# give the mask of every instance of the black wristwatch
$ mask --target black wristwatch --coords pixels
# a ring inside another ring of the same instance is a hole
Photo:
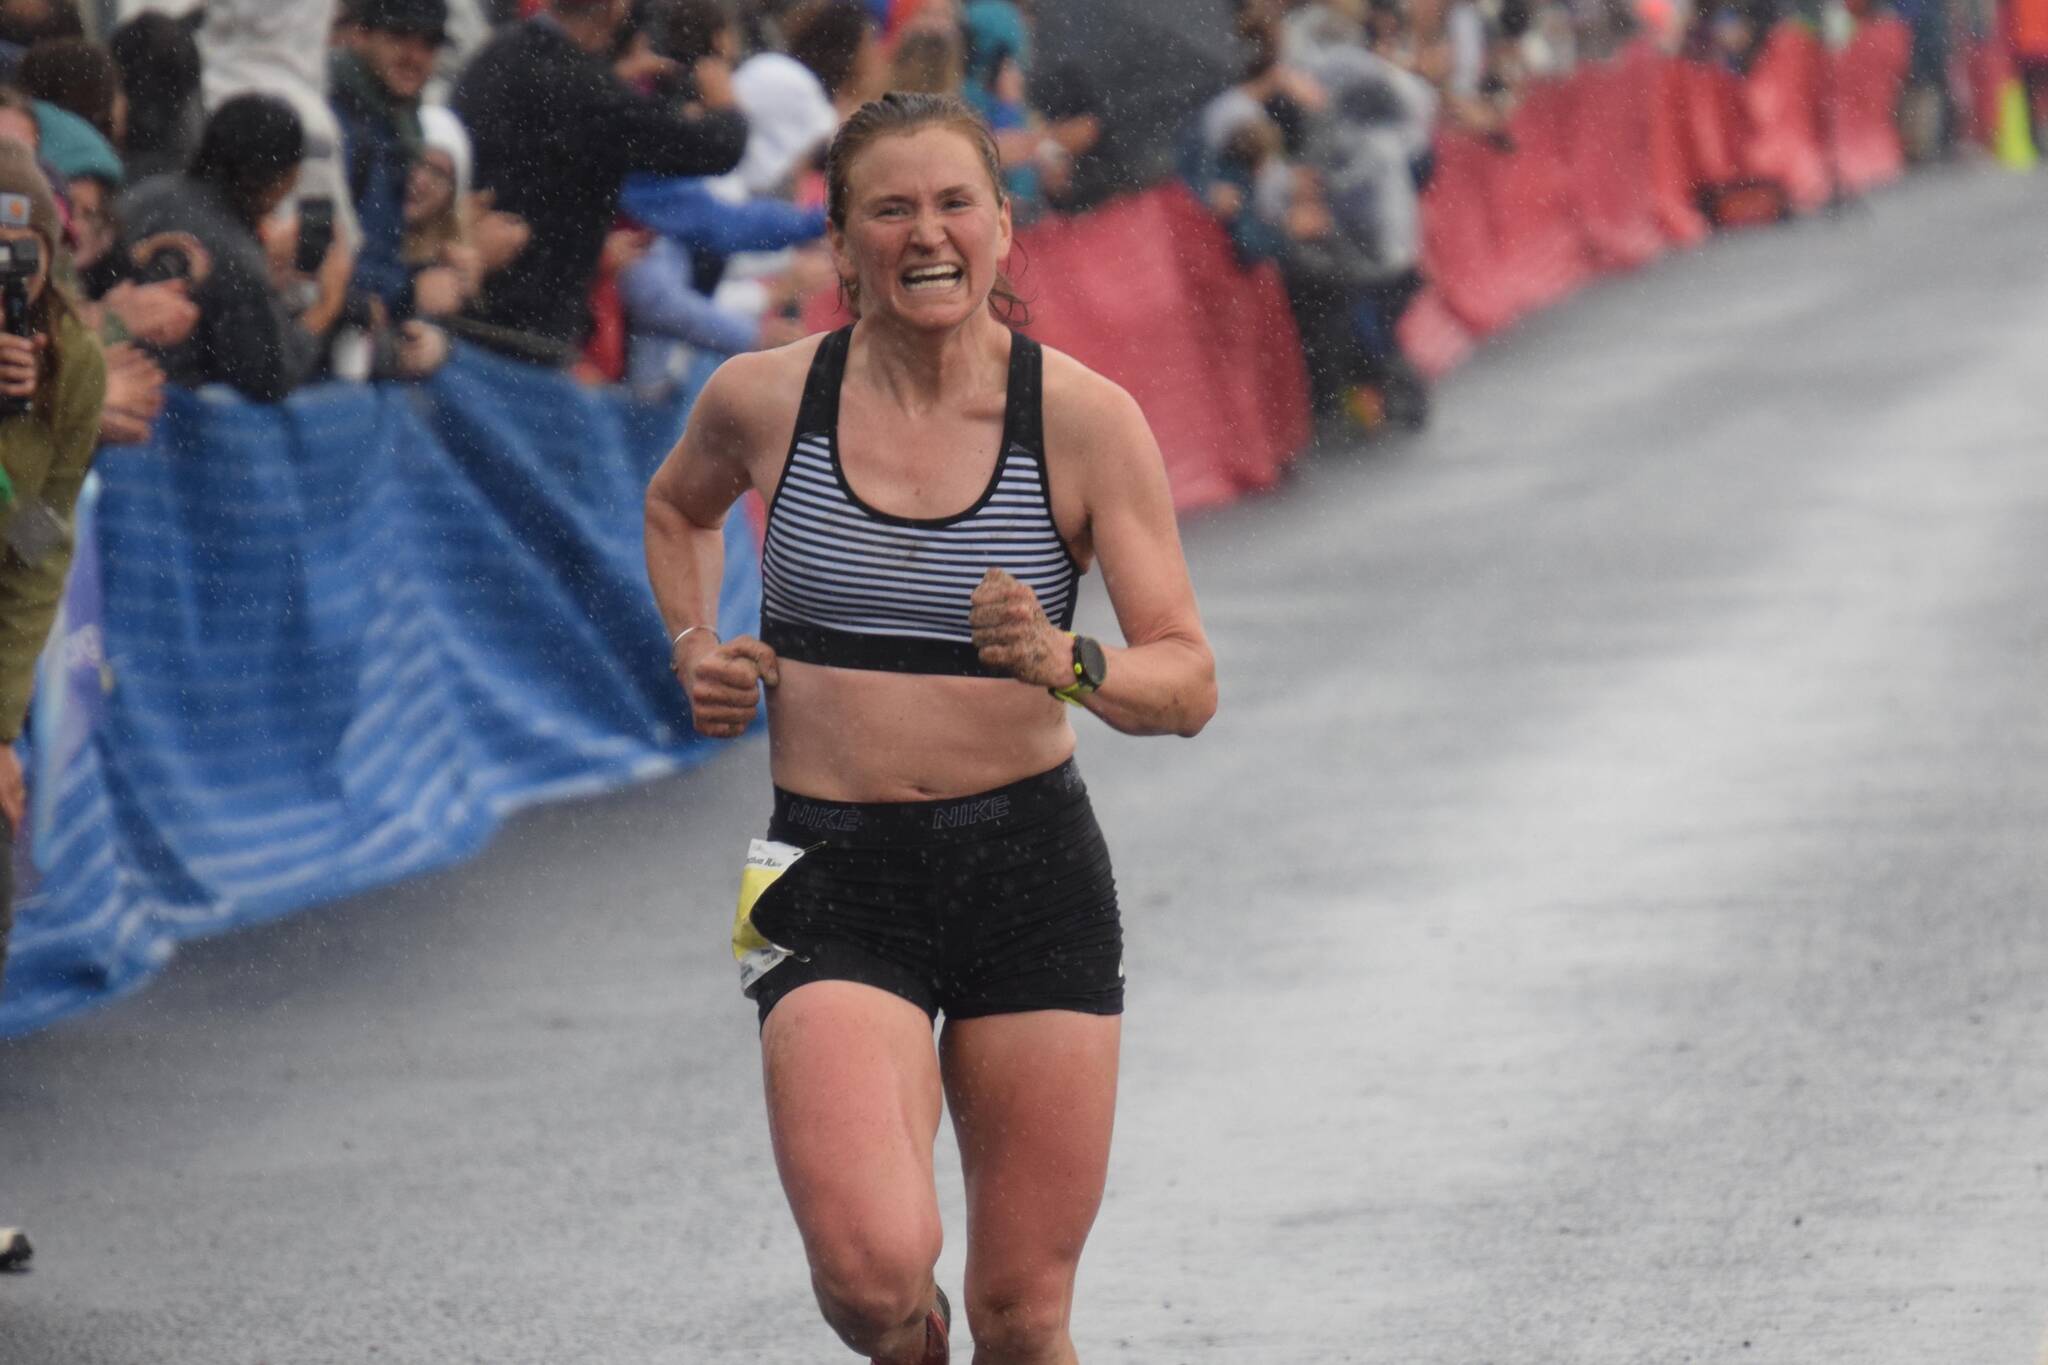
[[[1053,695],[1064,701],[1076,704],[1100,687],[1106,679],[1107,661],[1101,645],[1091,637],[1073,634],[1072,670],[1075,681],[1066,687],[1049,689]]]

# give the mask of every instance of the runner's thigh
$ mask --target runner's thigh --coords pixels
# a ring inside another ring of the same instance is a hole
[[[968,1277],[970,1298],[1002,1300],[1043,1295],[1053,1285],[1070,1287],[1073,1271],[1101,1202],[1110,1148],[1120,1039],[1120,1017],[1065,1011],[1036,1011],[947,1021],[941,1047],[946,1088],[962,1155],[969,1205]]]
[[[919,1007],[872,986],[827,979],[807,984],[788,994],[771,1010],[762,1031],[764,1074],[771,1133],[778,1171],[814,1266],[867,1257],[884,1263],[937,1255],[940,1234],[931,1155],[941,1109],[941,1090],[929,1019]]]

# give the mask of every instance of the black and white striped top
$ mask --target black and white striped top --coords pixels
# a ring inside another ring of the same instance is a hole
[[[1042,433],[1042,356],[1038,344],[1019,334],[1012,341],[1002,445],[990,483],[964,512],[941,518],[904,518],[869,507],[852,489],[840,460],[837,437],[839,395],[851,334],[847,327],[824,338],[809,370],[789,458],[770,504],[763,557],[762,638],[784,658],[833,666],[913,673],[998,676],[978,659],[969,628],[970,597],[989,567],[1001,567],[1034,589],[1048,617],[1063,630],[1070,626],[1081,569],[1067,548],[1052,515]]]

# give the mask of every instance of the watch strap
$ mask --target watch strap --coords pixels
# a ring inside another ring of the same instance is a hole
[[[1096,691],[1100,684],[1088,680],[1085,667],[1080,656],[1079,637],[1075,632],[1064,632],[1074,645],[1071,667],[1075,681],[1063,687],[1048,689],[1052,695],[1070,705],[1080,706],[1086,697]]]

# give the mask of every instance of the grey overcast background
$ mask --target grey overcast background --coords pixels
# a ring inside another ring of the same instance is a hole
[[[1090,725],[1081,755],[1118,857],[1130,937],[1126,1072],[1110,1194],[1083,1270],[1076,1332],[1089,1363],[2034,1365],[2048,1320],[2048,274],[2042,181],[1969,170],[1920,175],[1843,218],[1732,236],[1581,296],[1488,349],[1444,386],[1427,435],[1317,453],[1283,492],[1193,523],[1187,543],[1224,671],[1222,713],[1196,742],[1128,741]],[[723,944],[739,856],[766,816],[766,746],[752,738],[686,779],[522,818],[469,868],[188,949],[144,994],[0,1048],[0,1206],[38,1237],[34,1273],[0,1280],[0,1361],[8,1365],[313,1365],[317,1362],[827,1362],[848,1359],[816,1317],[764,1143],[752,1023]],[[959,1283],[959,1202],[949,1183],[946,1276]]]

